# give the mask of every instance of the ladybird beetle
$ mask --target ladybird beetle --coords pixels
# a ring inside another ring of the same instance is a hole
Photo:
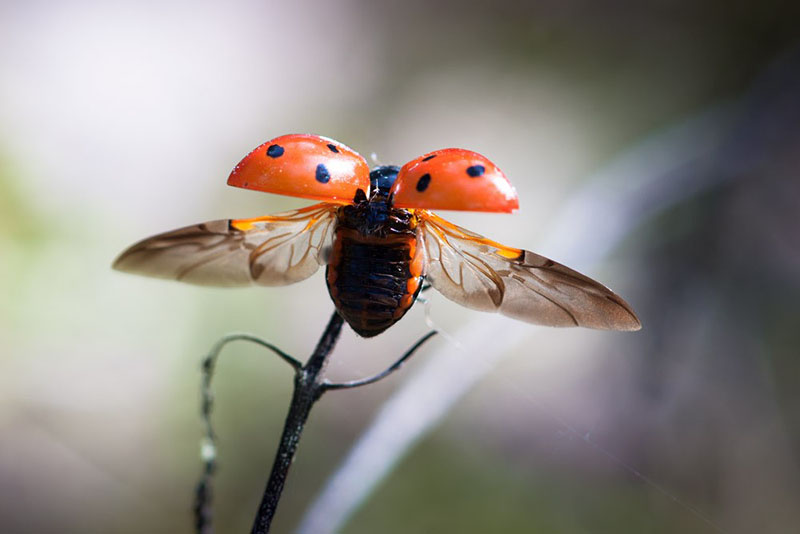
[[[326,264],[326,286],[338,312],[359,336],[373,337],[399,321],[415,301],[425,280],[449,299],[472,309],[496,312],[534,324],[616,330],[637,330],[642,326],[629,304],[603,285],[563,265],[529,251],[505,246],[451,223],[432,213],[430,209],[511,212],[519,206],[516,191],[500,169],[484,156],[467,150],[451,148],[431,152],[400,166],[377,166],[371,170],[362,155],[335,140],[313,135],[297,134],[280,136],[257,147],[234,168],[227,182],[232,186],[323,201],[297,210],[254,218],[211,221],[160,234],[133,245],[118,257],[113,268],[128,272],[212,286],[284,285],[302,281]]]

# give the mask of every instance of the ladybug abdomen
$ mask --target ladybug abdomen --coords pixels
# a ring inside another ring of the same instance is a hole
[[[372,337],[384,331],[400,319],[412,305],[421,287],[422,259],[417,255],[416,236],[412,234],[393,235],[385,237],[363,236],[357,230],[339,227],[336,231],[333,249],[327,269],[327,283],[330,295],[339,313],[358,334],[364,337]]]

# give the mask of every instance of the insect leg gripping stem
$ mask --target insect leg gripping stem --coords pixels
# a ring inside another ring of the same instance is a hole
[[[427,305],[429,301],[428,300],[423,294],[424,293],[432,287],[432,285],[426,282],[424,282],[420,289],[418,297],[417,296],[417,301],[423,304]]]

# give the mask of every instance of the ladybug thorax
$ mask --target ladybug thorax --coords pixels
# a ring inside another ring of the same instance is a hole
[[[392,208],[386,198],[373,194],[371,199],[340,207],[337,213],[337,228],[357,230],[365,238],[386,238],[396,235],[416,235],[417,218],[411,210]]]
[[[390,191],[399,171],[399,167],[393,166],[379,166],[370,171],[370,194],[368,199],[364,192],[359,190],[352,204],[339,208],[337,215],[338,226],[359,231],[365,237],[374,237],[381,238],[401,234],[415,233],[417,222],[412,210],[397,208],[392,208]]]

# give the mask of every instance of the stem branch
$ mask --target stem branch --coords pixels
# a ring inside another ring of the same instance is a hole
[[[275,512],[306,421],[313,405],[320,397],[324,391],[322,380],[320,376],[326,365],[330,354],[341,332],[343,321],[338,313],[334,312],[325,330],[308,362],[296,372],[294,383],[295,387],[279,445],[268,481],[251,532],[255,534],[268,534]]]
[[[387,369],[369,378],[340,383],[332,383],[322,377],[330,355],[341,333],[344,319],[335,311],[312,354],[304,365],[270,343],[250,334],[228,334],[216,343],[203,363],[202,404],[201,410],[206,430],[201,450],[205,468],[195,491],[195,531],[199,534],[213,534],[211,509],[213,476],[216,469],[216,439],[211,422],[213,399],[211,383],[217,360],[223,348],[230,342],[239,340],[256,343],[270,350],[293,367],[295,371],[293,394],[272,468],[251,530],[251,534],[268,534],[305,424],[313,406],[325,391],[335,389],[349,389],[373,383],[384,378],[401,367],[435,332],[428,332]]]

